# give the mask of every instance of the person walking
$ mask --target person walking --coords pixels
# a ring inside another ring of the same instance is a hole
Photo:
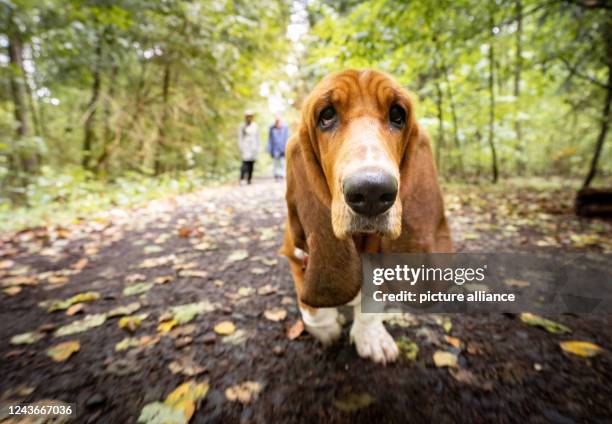
[[[240,184],[243,185],[244,183],[251,184],[252,176],[255,162],[259,152],[259,146],[260,142],[258,125],[254,121],[254,112],[248,109],[245,113],[245,121],[240,125],[238,135],[238,146],[240,151],[242,162],[240,173]]]
[[[268,150],[273,160],[273,171],[275,180],[283,179],[285,175],[285,152],[286,146],[289,136],[289,132],[288,128],[281,120],[280,116],[276,115],[274,124],[269,128],[268,146]]]

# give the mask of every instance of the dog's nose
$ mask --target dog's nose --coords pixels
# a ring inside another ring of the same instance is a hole
[[[343,189],[345,201],[354,212],[363,215],[371,217],[381,214],[389,209],[395,201],[398,189],[398,184],[396,178],[389,174],[384,172],[374,172],[370,171],[355,174],[345,178],[343,182]]]

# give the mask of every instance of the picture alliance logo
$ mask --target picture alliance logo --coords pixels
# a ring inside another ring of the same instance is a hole
[[[467,282],[481,282],[485,280],[487,264],[477,267],[462,267],[458,268],[450,267],[434,267],[423,265],[419,267],[412,267],[408,265],[398,265],[389,268],[379,267],[373,269],[373,274],[372,283],[377,286],[387,283],[394,282],[405,282],[412,286],[420,282],[440,282],[453,283],[460,286]]]

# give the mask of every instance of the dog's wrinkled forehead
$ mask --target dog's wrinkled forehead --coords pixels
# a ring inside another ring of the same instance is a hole
[[[374,114],[385,115],[390,105],[397,103],[409,109],[410,100],[403,89],[390,77],[383,73],[371,70],[363,71],[348,70],[340,73],[331,75],[321,81],[313,91],[311,113],[311,119],[317,116],[325,107],[332,105],[344,114],[344,118],[351,118],[367,114]]]

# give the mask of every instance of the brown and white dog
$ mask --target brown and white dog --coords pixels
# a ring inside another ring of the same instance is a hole
[[[395,360],[398,352],[395,342],[386,330],[379,315],[361,313],[360,297],[361,269],[360,252],[451,252],[452,246],[428,135],[416,121],[413,103],[408,92],[386,74],[373,70],[347,70],[327,77],[318,84],[303,103],[299,130],[289,141],[287,149],[287,196],[288,216],[282,253],[288,256],[303,319],[307,330],[325,345],[333,343],[342,331],[336,306],[351,304],[354,308],[354,318],[350,335],[359,355],[383,364]]]

